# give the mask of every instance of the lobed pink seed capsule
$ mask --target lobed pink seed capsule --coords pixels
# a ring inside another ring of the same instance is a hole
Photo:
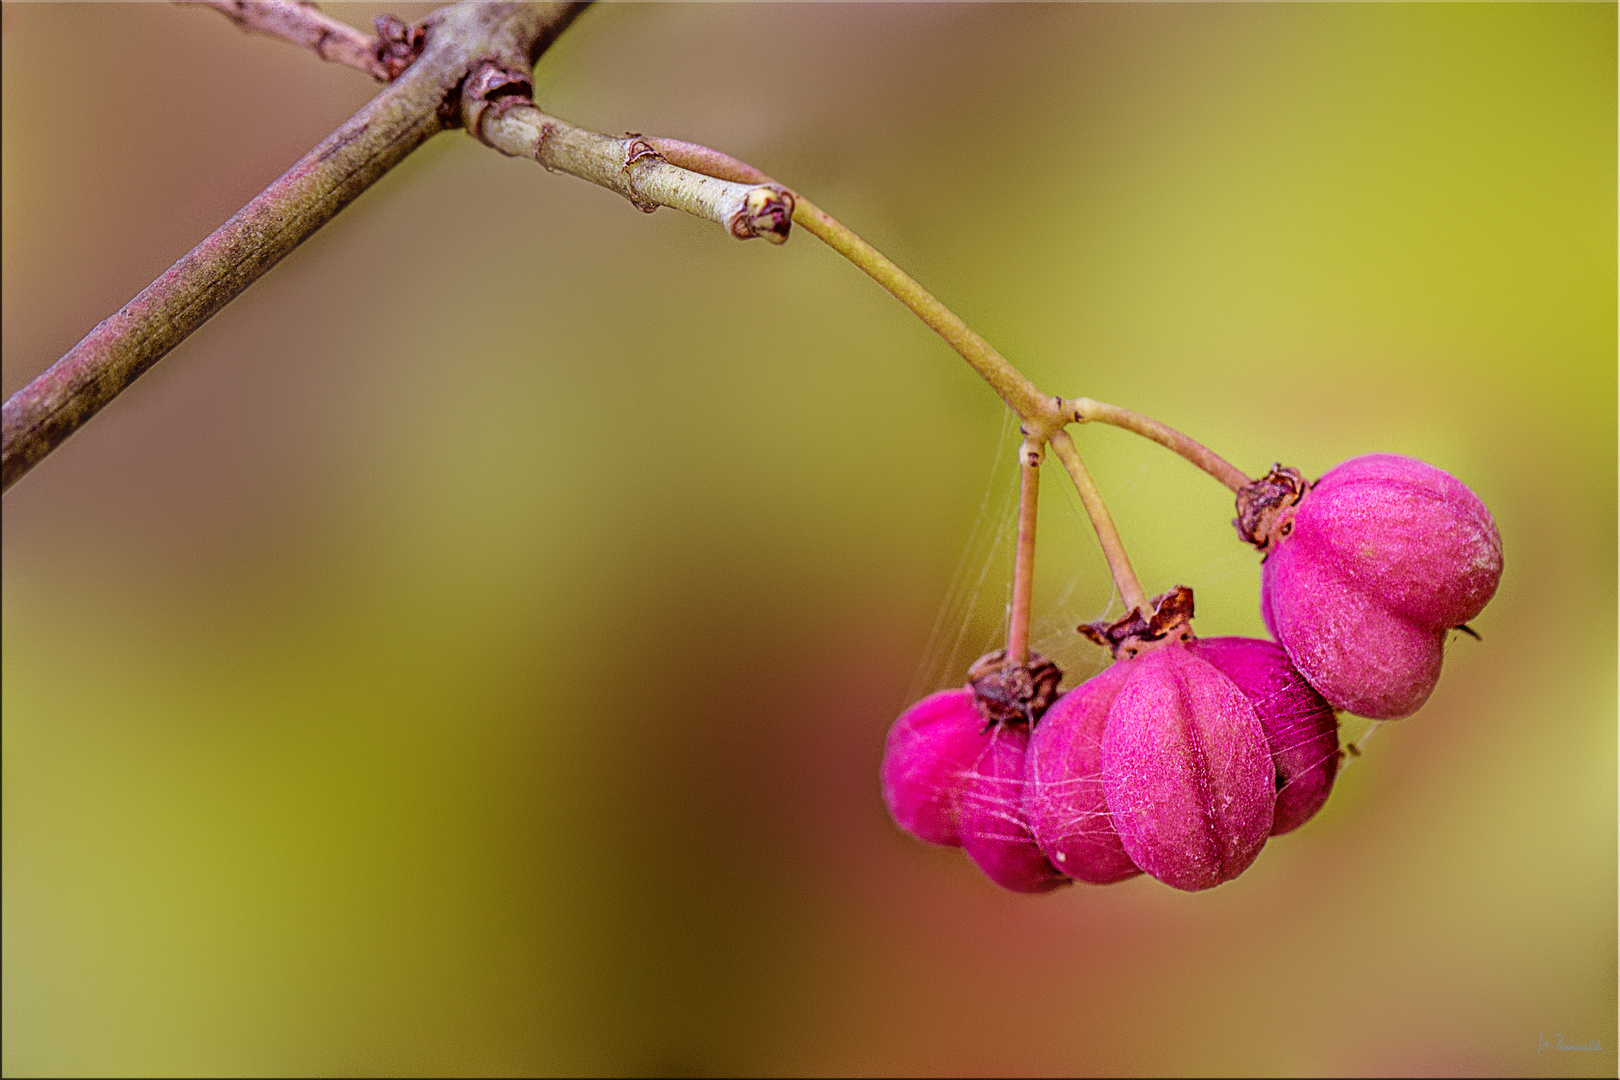
[[[1116,663],[1057,700],[1033,730],[1026,758],[1025,813],[1035,839],[1052,864],[1070,877],[1093,884],[1111,884],[1142,873],[1126,852],[1114,824],[1105,798],[1102,775],[1102,739],[1110,707],[1133,668],[1126,662]]]
[[[908,707],[889,729],[880,772],[882,795],[894,821],[904,830],[927,842],[949,846],[962,846],[958,818],[960,792],[984,747],[983,724],[974,708],[971,688],[941,691]]]
[[[1266,623],[1305,678],[1335,707],[1376,719],[1394,719],[1418,710],[1438,682],[1446,634],[1479,614],[1494,594],[1502,571],[1501,537],[1487,508],[1465,485],[1440,469],[1405,456],[1376,454],[1345,461],[1308,487],[1297,471],[1279,467],[1238,494],[1239,532],[1264,553],[1261,606]]]
[[[880,772],[884,800],[897,824],[924,841],[962,848],[989,878],[1004,887],[1017,892],[1045,892],[1070,882],[1051,865],[1036,844],[1026,824],[1022,808],[1024,761],[1030,725],[1014,721],[985,721],[971,687],[937,693],[908,708],[891,727]]]
[[[1023,809],[1025,761],[1030,735],[1030,726],[1013,723],[996,724],[986,735],[987,743],[959,797],[959,826],[963,850],[989,879],[1011,891],[1027,893],[1047,892],[1072,882],[1056,869],[1036,842]]]
[[[1102,745],[1102,774],[1105,797],[1123,847],[1135,864],[1165,884],[1188,891],[1207,889],[1237,876],[1256,859],[1274,823],[1275,769],[1256,710],[1231,679],[1180,642],[1171,642],[1115,664],[1132,668],[1109,709]]]
[[[1305,681],[1276,642],[1234,637],[1198,639],[1187,646],[1194,655],[1216,667],[1233,682],[1254,707],[1270,750],[1275,771],[1276,803],[1270,834],[1274,836],[1294,830],[1317,813],[1330,795],[1339,764],[1337,719],[1331,705]]]

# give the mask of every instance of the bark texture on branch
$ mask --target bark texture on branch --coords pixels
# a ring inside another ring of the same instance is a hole
[[[762,236],[776,245],[787,241],[793,219],[794,197],[785,187],[766,180],[738,183],[675,165],[663,153],[660,140],[631,133],[621,138],[595,133],[541,112],[531,101],[526,79],[488,64],[472,76],[464,90],[461,105],[463,123],[474,137],[509,156],[532,158],[549,171],[563,172],[618,192],[638,208],[649,213],[661,206],[675,208],[721,225],[740,240]]]
[[[389,81],[400,73],[384,60],[384,42],[318,11],[312,3],[302,3],[297,0],[180,0],[211,8],[225,15],[244,30],[279,38],[310,49],[324,60],[343,64],[364,71],[382,81]]]
[[[426,43],[420,59],[347,122],[114,315],[104,321],[46,371],[7,400],[0,414],[4,453],[0,453],[0,491],[8,488],[120,392],[424,141],[457,118],[443,107],[455,99],[466,75],[487,58],[514,67],[531,64],[585,5],[556,3],[461,4],[438,12],[425,21]]]

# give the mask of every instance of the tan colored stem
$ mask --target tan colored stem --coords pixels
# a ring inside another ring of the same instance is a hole
[[[365,72],[384,82],[390,79],[390,72],[381,59],[376,38],[319,12],[312,4],[299,3],[294,0],[181,0],[211,8],[227,16],[245,31],[269,35],[310,49],[324,60],[340,63]]]
[[[1103,422],[1132,431],[1166,447],[1195,465],[1236,493],[1251,482],[1243,472],[1197,441],[1158,421],[1128,409],[1084,398],[1077,398],[1064,401],[1067,417],[1078,422]]]
[[[1067,432],[1060,430],[1051,436],[1050,445],[1069,474],[1096,533],[1116,587],[1120,593],[1128,614],[1133,609],[1146,615],[1151,613],[1146,597],[1103,499]]]
[[[1029,626],[1032,606],[1037,512],[1040,468],[1044,450],[1037,442],[1027,441],[1020,448],[1020,496],[1012,595],[1006,651],[1008,659],[1018,664],[1027,664],[1029,660]]]
[[[467,129],[489,145],[511,156],[532,158],[548,170],[564,172],[617,192],[646,212],[665,205],[720,224],[740,240],[761,236],[778,245],[786,241],[793,220],[794,198],[783,186],[768,183],[740,184],[671,164],[650,140],[638,135],[617,138],[592,132],[546,114],[527,101],[510,97],[463,104]]]

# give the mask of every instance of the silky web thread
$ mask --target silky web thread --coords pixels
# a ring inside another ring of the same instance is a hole
[[[943,688],[965,685],[967,668],[977,657],[997,647],[994,643],[974,650],[967,647],[982,589],[994,563],[1005,560],[1008,536],[1016,523],[1012,477],[1015,473],[1013,447],[1017,419],[1011,410],[1005,410],[992,466],[974,521],[939,609],[907,695],[908,704]],[[981,646],[987,632],[982,627],[972,644]],[[1005,615],[996,631],[1005,632]]]

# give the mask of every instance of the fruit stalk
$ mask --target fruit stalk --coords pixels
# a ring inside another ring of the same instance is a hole
[[[1027,664],[1029,660],[1029,626],[1033,589],[1033,578],[1040,465],[1045,451],[1036,441],[1027,439],[1019,449],[1020,473],[1020,497],[1012,596],[1006,651],[1008,658],[1018,664]]]
[[[1192,438],[1152,418],[1125,408],[1084,398],[1077,398],[1064,401],[1066,418],[1078,422],[1103,422],[1131,431],[1168,448],[1219,481],[1235,493],[1251,483],[1250,479],[1240,470]]]
[[[1096,533],[1113,578],[1127,611],[1150,612],[1146,596],[1132,566],[1116,527],[1098,490],[1067,432],[1060,429],[1050,436],[1050,445],[1069,474]]]

